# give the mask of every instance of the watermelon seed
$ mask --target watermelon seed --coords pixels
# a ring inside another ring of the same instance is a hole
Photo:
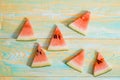
[[[97,60],[98,65],[99,64],[103,62],[101,60]]]
[[[42,54],[41,51],[38,53]]]
[[[57,39],[57,35],[55,33],[54,38]]]
[[[103,62],[103,59],[99,60],[97,60],[98,65],[99,64]]]
[[[40,53],[37,49],[37,53],[41,54],[42,54],[40,50]],[[35,54],[37,55],[39,54]]]
[[[61,39],[60,35],[58,35],[59,39]]]

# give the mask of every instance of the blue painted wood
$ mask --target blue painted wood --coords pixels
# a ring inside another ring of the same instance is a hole
[[[52,76],[58,76],[62,77],[63,76],[67,76],[72,77],[70,76],[83,77],[93,77],[92,74],[92,69],[94,62],[96,53],[94,52],[97,51],[98,51],[102,53],[102,54],[105,58],[107,62],[111,65],[113,70],[108,73],[100,76],[105,77],[111,77],[111,76],[115,77],[120,75],[119,69],[120,65],[120,56],[119,51],[120,53],[120,49],[119,44],[120,46],[119,40],[105,40],[83,39],[84,40],[78,39],[67,39],[66,41],[69,47],[69,51],[57,51],[55,52],[47,51],[47,55],[49,60],[50,61],[52,66],[41,68],[30,68],[27,64],[29,61],[30,55],[32,54],[34,46],[34,44],[37,41],[29,42],[17,42],[16,40],[12,39],[1,39],[0,42],[1,46],[0,47],[0,56],[1,58],[0,63],[1,67],[0,70],[0,74],[3,76]],[[82,73],[79,72],[74,70],[68,66],[64,63],[67,59],[67,58],[76,54],[80,49],[85,49],[85,59],[83,71]],[[39,42],[44,49],[46,50],[47,47],[49,43],[49,40],[47,39],[39,39],[37,42]]]

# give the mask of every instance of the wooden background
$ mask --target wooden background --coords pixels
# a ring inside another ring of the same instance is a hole
[[[120,0],[0,0],[0,21],[1,25],[0,32],[0,80],[55,80],[119,80],[120,78]],[[69,51],[61,51],[51,52],[47,51],[47,55],[52,65],[53,66],[41,68],[31,68],[26,64],[29,62],[29,58],[32,53],[34,47],[34,43],[39,42],[44,49],[47,49],[52,32],[54,29],[54,24],[58,25],[62,32],[67,44],[69,48]],[[76,18],[81,15],[82,11],[83,12],[87,10],[91,12],[91,17],[89,25],[88,33],[85,37],[75,32],[67,27],[67,24],[72,21]],[[108,73],[105,74],[98,77],[93,77],[92,74],[92,70],[93,64],[95,57],[95,51],[100,51],[103,55],[109,64],[112,66],[113,70]],[[35,35],[38,39],[37,41],[25,42],[20,42],[16,41],[16,38],[22,26],[23,20],[24,22],[24,17],[28,17],[30,20],[34,30],[35,34]],[[76,71],[64,64],[65,60],[69,57],[75,54],[79,49],[85,49],[86,53],[85,58],[84,69],[82,73]]]

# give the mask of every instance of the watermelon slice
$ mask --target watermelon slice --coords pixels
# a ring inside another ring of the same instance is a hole
[[[87,28],[90,17],[90,12],[88,10],[86,13],[81,16],[81,17],[77,19],[73,22],[70,24],[69,25],[70,28],[78,32],[79,33],[83,34],[84,35],[85,35],[88,27]]]
[[[85,52],[83,51],[85,50],[81,50],[78,54],[79,55],[77,55],[70,60],[66,63],[68,65],[74,69],[78,71],[82,72],[83,65]]]
[[[67,50],[68,49],[62,34],[59,28],[57,26],[54,32],[49,45],[48,50]]]
[[[21,31],[18,37],[17,36],[17,40],[21,41],[30,40],[36,40],[36,38],[35,38],[33,30],[31,25],[28,19],[26,17],[26,22],[25,22]]]
[[[44,50],[43,50],[39,44],[38,45],[36,52],[34,53],[34,57],[33,61],[31,65],[31,67],[37,67],[50,66],[50,64]]]
[[[98,52],[96,61],[94,65],[94,73],[93,71],[94,75],[94,76],[98,76],[107,72],[113,69],[107,64],[107,63],[102,55]]]

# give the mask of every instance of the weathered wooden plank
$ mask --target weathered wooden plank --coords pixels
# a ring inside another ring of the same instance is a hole
[[[0,77],[0,80],[119,80],[120,78],[120,77],[94,77],[96,78],[92,77],[93,78],[89,77]]]
[[[0,64],[1,66],[0,71],[0,75],[3,76],[44,76],[59,76],[63,77],[66,76],[71,77],[71,76],[75,77],[84,76],[88,77],[92,77],[92,69],[93,63],[95,56],[95,52],[96,50],[102,52],[103,55],[110,65],[112,65],[113,69],[112,71],[101,76],[119,76],[120,74],[119,70],[120,66],[120,46],[120,40],[107,40],[85,39],[66,39],[66,41],[69,47],[69,51],[54,51],[56,52],[47,51],[47,55],[52,65],[53,66],[41,68],[30,68],[27,64],[29,58],[32,53],[33,48],[36,41],[30,42],[17,42],[16,40],[12,39],[0,39],[0,45],[1,43],[0,50]],[[85,62],[84,69],[83,73],[78,72],[74,70],[69,67],[64,63],[67,58],[75,54],[79,49],[85,49],[86,53],[85,58]],[[49,43],[49,39],[40,39],[36,42],[38,42],[42,45],[44,49],[46,49]]]
[[[119,39],[120,37],[120,30],[119,32],[120,28],[119,26],[120,24],[119,22],[110,22],[110,21],[105,23],[104,22],[98,23],[100,22],[94,22],[90,23],[89,29],[88,30],[88,34],[85,36],[79,34],[72,30],[60,23],[46,22],[38,23],[40,22],[32,22],[34,27],[33,27],[35,35],[38,38],[50,38],[53,32],[55,26],[53,25],[57,24],[61,30],[61,31],[63,34],[64,38],[92,38],[96,39],[94,38],[103,39]],[[2,29],[0,31],[0,38],[16,38],[16,37],[20,30],[22,26],[21,27],[21,23],[20,21],[16,22],[18,21],[4,21],[2,24]]]
[[[65,38],[109,38],[107,39],[114,38],[112,39],[120,38],[120,22],[119,24],[120,18],[120,14],[119,5],[120,1],[118,0],[116,1],[112,0],[108,2],[107,0],[105,2],[104,0],[100,1],[94,1],[94,5],[93,2],[89,0],[86,2],[87,1],[76,0],[75,2],[73,1],[69,2],[71,1],[65,0],[67,1],[62,0],[58,1],[52,0],[53,1],[46,0],[42,1],[42,0],[31,1],[33,0],[27,1],[20,0],[22,1],[15,0],[11,1],[12,0],[1,0],[0,3],[0,11],[1,11],[0,15],[2,18],[2,30],[0,30],[0,38],[15,38],[17,33],[19,32],[19,29],[21,26],[22,21],[24,17],[26,17],[30,18],[33,28],[35,32],[36,37],[41,38],[46,38],[51,37],[48,35],[51,35],[51,31],[53,30],[53,25],[57,23],[64,24],[59,26],[61,29],[63,33]],[[91,11],[91,20],[90,22],[88,31],[88,35],[84,37],[84,36],[78,34],[72,30],[66,27],[68,26],[63,26],[65,23],[65,25],[72,21],[77,17],[81,15],[81,13],[83,10],[87,10]],[[44,31],[45,33],[42,32]]]

